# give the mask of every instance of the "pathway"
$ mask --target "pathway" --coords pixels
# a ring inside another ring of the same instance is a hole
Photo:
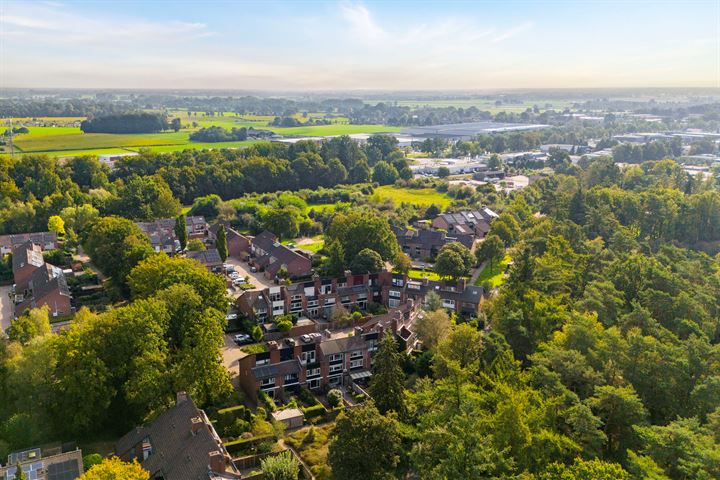
[[[469,281],[469,285],[474,285],[478,278],[480,274],[483,270],[487,264],[487,261],[484,261],[474,270],[471,277]]]
[[[0,289],[0,332],[4,332],[10,325],[13,315],[13,310],[12,301],[9,295],[12,289],[12,286],[2,286]]]

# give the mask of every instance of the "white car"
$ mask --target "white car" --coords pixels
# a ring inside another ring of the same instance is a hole
[[[235,320],[238,318],[238,314],[236,313],[230,313],[226,315],[226,320],[231,321],[231,320]]]
[[[237,279],[241,278],[241,276],[240,274],[236,272],[233,272],[229,274],[229,277],[232,279]]]

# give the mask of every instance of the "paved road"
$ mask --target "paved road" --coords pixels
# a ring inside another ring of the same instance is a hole
[[[12,303],[9,294],[12,288],[11,286],[2,286],[0,289],[0,331],[3,331],[8,328],[12,319],[12,311],[13,313]]]
[[[230,373],[231,380],[234,386],[239,387],[238,378],[239,373],[238,366],[238,360],[246,355],[237,344],[236,345],[232,339],[234,334],[226,334],[224,337],[224,344],[221,348],[221,352],[223,357],[223,363]]]

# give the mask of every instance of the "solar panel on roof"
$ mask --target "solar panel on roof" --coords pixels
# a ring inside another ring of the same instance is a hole
[[[76,460],[69,460],[64,462],[56,463],[49,465],[47,471],[47,476],[48,480],[76,480],[80,475],[78,463]]]

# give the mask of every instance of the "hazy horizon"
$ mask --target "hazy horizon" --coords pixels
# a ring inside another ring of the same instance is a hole
[[[353,1],[303,2],[211,2],[200,4],[181,1],[129,1],[106,3],[97,1],[23,2],[0,0],[0,88],[27,88],[227,90],[306,92],[337,91],[396,92],[409,91],[472,91],[552,89],[720,88],[720,1],[661,2],[607,2],[531,1],[430,3]]]

